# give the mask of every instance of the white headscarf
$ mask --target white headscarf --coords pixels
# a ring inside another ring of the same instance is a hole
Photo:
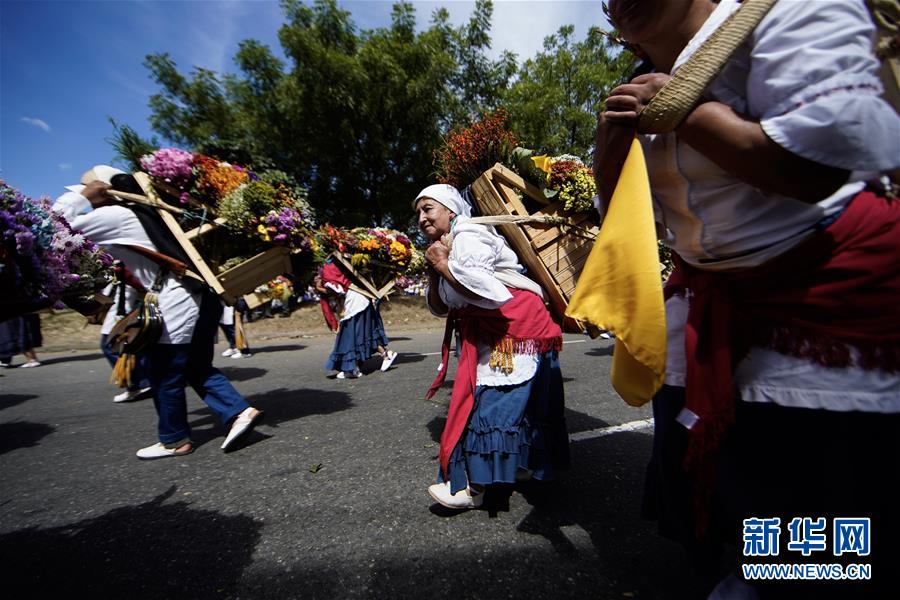
[[[419,200],[426,197],[434,200],[446,207],[458,216],[471,217],[471,207],[462,197],[457,189],[450,185],[446,184],[434,184],[423,189],[417,196],[413,202],[413,209]]]

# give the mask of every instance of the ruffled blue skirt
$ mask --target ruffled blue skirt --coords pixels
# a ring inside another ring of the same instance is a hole
[[[564,412],[564,391],[557,351],[553,350],[541,355],[535,376],[526,382],[508,386],[476,386],[473,410],[465,432],[451,455],[449,463],[449,478],[452,494],[470,484],[515,483],[517,469],[529,469],[536,480],[552,480],[558,470],[569,467],[569,445]],[[447,480],[443,473],[439,473],[439,481]]]
[[[389,341],[386,335],[382,319],[376,307],[370,304],[365,310],[346,320],[340,322],[340,326],[333,349],[325,365],[326,371],[353,371],[361,363],[373,355],[377,350],[378,346],[387,347]]]

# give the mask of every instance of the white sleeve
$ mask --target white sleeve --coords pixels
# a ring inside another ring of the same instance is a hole
[[[324,287],[331,289],[337,293],[342,295],[347,294],[342,285],[329,282],[324,283]]]
[[[85,197],[78,193],[69,191],[57,198],[52,207],[53,210],[61,215],[74,227],[74,221],[81,216],[91,208],[91,204]]]
[[[454,236],[449,261],[449,269],[458,282],[470,291],[487,300],[501,305],[513,297],[507,287],[494,276],[495,264],[500,251],[489,243],[488,238],[473,231],[457,231]]]
[[[751,62],[747,85],[748,110],[771,139],[786,149],[802,157],[831,166],[852,170],[887,170],[900,166],[900,118],[881,96],[883,88],[877,73],[878,63],[872,52],[874,28],[863,0],[821,1],[780,0],[752,35]]]

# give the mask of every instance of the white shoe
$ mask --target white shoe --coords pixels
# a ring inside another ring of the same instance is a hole
[[[193,444],[191,444],[188,450],[179,452],[174,448],[166,448],[163,443],[159,443],[141,449],[136,452],[136,456],[142,460],[152,460],[171,457],[176,457],[186,455],[191,453],[195,450]]]
[[[252,355],[248,352],[243,352],[239,350],[235,350],[235,351],[230,357],[233,359],[239,359],[249,357]]]
[[[237,349],[233,348],[229,348],[222,352],[221,356],[225,357],[229,357],[239,352]]]
[[[429,486],[428,491],[429,495],[438,503],[448,508],[460,510],[475,508],[479,507],[482,503],[484,495],[484,491],[474,493],[471,487],[460,491],[455,494],[451,494],[449,481]]]
[[[361,374],[358,368],[353,371],[341,371],[336,375],[336,379],[351,379],[360,378]]]
[[[384,356],[380,370],[383,371],[387,371],[398,355],[395,351],[388,350]]]
[[[146,387],[141,389],[133,390],[127,390],[113,397],[113,402],[118,403],[127,402],[135,400],[139,397],[151,391],[152,387]]]
[[[248,407],[236,417],[226,438],[221,446],[221,450],[226,450],[238,439],[252,429],[256,422],[264,413],[252,407]]]
[[[20,365],[20,368],[30,368],[37,367],[41,366],[41,362],[36,360],[32,360]]]
[[[608,332],[603,332],[598,336],[602,339],[612,339],[612,335]]]

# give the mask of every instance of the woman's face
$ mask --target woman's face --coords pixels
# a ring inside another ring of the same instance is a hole
[[[610,18],[613,24],[629,42],[638,44],[651,38],[664,34],[669,30],[677,26],[677,19],[694,0],[610,0],[609,5]]]
[[[418,214],[418,224],[422,232],[432,241],[436,241],[440,239],[442,235],[449,233],[451,220],[457,216],[449,209],[432,198],[424,197],[419,200],[416,204],[416,210]]]

